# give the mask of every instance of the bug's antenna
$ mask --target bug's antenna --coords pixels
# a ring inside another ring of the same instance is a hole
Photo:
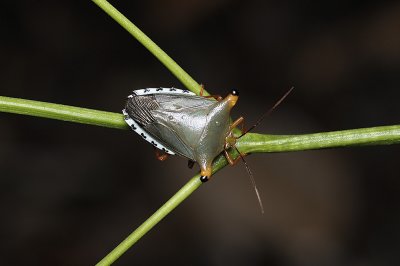
[[[266,112],[258,119],[256,123],[244,132],[238,137],[238,139],[240,138],[252,130],[261,123],[262,120],[266,117],[271,114],[278,105],[280,105],[283,100],[291,93],[294,88],[293,85],[275,104]]]
[[[260,195],[258,190],[257,187],[255,180],[251,171],[250,168],[244,158],[241,154],[239,150],[234,146],[234,147],[238,153],[240,157],[245,165],[247,171],[249,175],[251,182],[256,194],[260,208],[262,214],[264,214],[264,209]]]

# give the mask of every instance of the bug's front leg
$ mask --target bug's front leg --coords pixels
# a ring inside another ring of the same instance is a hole
[[[199,95],[204,97],[207,98],[213,98],[218,101],[218,102],[222,100],[224,98],[220,95],[215,95],[203,96],[204,90],[204,85],[202,84],[200,84],[201,87]]]
[[[240,117],[236,120],[231,124],[230,123],[228,134],[225,139],[225,143],[224,148],[226,150],[230,148],[230,147],[234,147],[236,145],[237,137],[234,136],[232,132],[234,128],[238,126],[239,124],[243,125],[241,127],[242,133],[244,129],[244,118],[242,117]]]
[[[243,133],[245,126],[245,121],[243,117],[240,117],[237,119],[230,125],[229,130],[230,131],[231,131],[236,127],[241,124],[241,130]]]
[[[224,154],[226,158],[230,165],[235,165],[239,160],[245,156],[245,154],[242,154],[236,147],[236,143],[237,139],[233,134],[232,132],[234,128],[235,128],[239,125],[241,125],[241,130],[243,133],[244,129],[244,117],[240,117],[234,121],[229,127],[229,135],[226,137],[224,150]],[[227,151],[231,147],[235,148],[240,154],[236,159],[232,159],[232,158]]]

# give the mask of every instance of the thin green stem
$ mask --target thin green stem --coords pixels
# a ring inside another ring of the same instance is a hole
[[[20,114],[39,117],[54,119],[73,122],[120,129],[129,129],[123,118],[123,114],[109,112],[77,107],[51,103],[15,98],[0,96],[0,112],[4,112]]]
[[[139,240],[148,232],[167,215],[177,207],[184,200],[196,190],[203,184],[200,180],[200,175],[196,175],[189,180],[180,190],[163,205],[151,216],[144,222],[125,239],[116,247],[105,257],[95,265],[100,266],[110,265],[115,261]],[[220,156],[213,162],[213,174],[221,169],[228,164],[224,156]]]
[[[237,146],[243,153],[278,152],[283,152],[304,150],[328,148],[361,145],[383,145],[400,143],[400,125],[393,125],[391,126],[385,126],[355,129],[329,132],[298,135],[272,135],[251,133],[247,134],[238,140]],[[122,114],[77,107],[59,104],[0,96],[0,112],[6,112],[46,118],[73,122],[120,129],[129,129],[124,120]]]
[[[159,222],[167,215],[173,210],[184,200],[198,188],[202,184],[199,178],[199,175],[194,177],[185,185],[172,197],[163,205],[151,216],[134,231],[114,249],[96,265],[110,265],[116,260]]]
[[[199,84],[185,71],[169,56],[156,44],[127,18],[122,14],[108,2],[105,0],[91,0],[96,4],[111,17],[125,29],[135,38],[157,58],[164,66],[168,68],[173,75],[179,79],[186,88],[199,95],[201,88]],[[205,90],[202,95],[209,95]]]

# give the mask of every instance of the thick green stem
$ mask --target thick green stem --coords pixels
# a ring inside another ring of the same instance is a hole
[[[179,79],[186,88],[199,95],[201,88],[199,84],[185,71],[169,56],[156,44],[127,18],[111,5],[111,4],[104,0],[91,0],[96,4],[111,17],[125,29],[135,38],[146,48],[163,64],[169,69],[171,73]],[[209,95],[205,90],[202,95]]]

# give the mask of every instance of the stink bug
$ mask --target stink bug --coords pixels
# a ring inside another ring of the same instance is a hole
[[[134,91],[128,98],[123,114],[127,124],[137,133],[156,148],[162,150],[165,154],[157,157],[161,160],[165,159],[167,154],[173,155],[178,154],[188,159],[190,168],[196,161],[199,165],[201,174],[200,180],[204,182],[208,181],[212,173],[212,161],[223,151],[229,163],[233,165],[236,161],[231,159],[227,151],[230,148],[234,148],[239,152],[239,157],[245,164],[257,196],[263,213],[262,203],[251,172],[241,153],[235,148],[236,140],[257,126],[265,116],[272,112],[293,89],[293,87],[249,129],[243,132],[238,138],[233,135],[233,129],[244,121],[243,116],[230,123],[230,112],[240,96],[237,90],[233,90],[223,99],[219,97],[216,101],[210,97],[198,96],[187,90],[182,90],[175,88],[148,88]]]
[[[234,163],[225,150],[235,145],[236,139],[232,134],[232,130],[243,121],[242,117],[230,124],[230,112],[232,108],[236,103],[238,99],[238,92],[234,90],[225,98],[218,101],[207,97],[198,96],[187,90],[182,90],[174,88],[148,88],[146,89],[136,90],[129,96],[124,111],[123,109],[124,118],[127,123],[132,129],[155,147],[161,150],[167,154],[180,155],[188,159],[191,166],[195,161],[199,164],[201,171],[201,181],[206,182],[210,177],[212,173],[212,162],[220,153],[224,151],[230,163]],[[166,157],[160,157],[161,160]]]

